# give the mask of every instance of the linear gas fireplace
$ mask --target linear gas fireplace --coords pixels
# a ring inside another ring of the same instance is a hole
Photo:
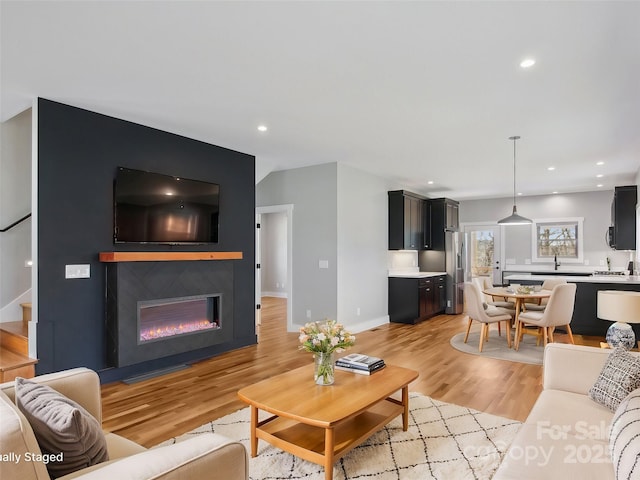
[[[196,350],[231,341],[233,337],[233,268],[230,262],[125,262],[111,265],[107,272],[107,324],[108,340],[107,351],[109,365],[120,367]]]
[[[220,295],[210,295],[208,296],[195,296],[143,301],[138,302],[138,344],[156,341],[164,341],[173,336],[195,334],[212,329],[221,329],[220,311],[219,307]]]

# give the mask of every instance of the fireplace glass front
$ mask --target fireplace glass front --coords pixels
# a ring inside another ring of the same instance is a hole
[[[138,302],[138,344],[142,344],[167,339],[171,337],[201,333],[199,332],[221,329],[220,308],[220,295],[205,295],[199,296],[172,298]]]

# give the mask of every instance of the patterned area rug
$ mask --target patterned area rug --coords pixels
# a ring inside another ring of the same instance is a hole
[[[334,480],[382,480],[471,479],[482,480],[491,478],[520,426],[519,422],[434,400],[429,397],[414,393],[410,394],[410,411],[409,428],[407,432],[402,431],[401,417],[397,418],[334,464]],[[291,479],[324,480],[324,472],[321,466],[302,460],[259,440],[258,456],[250,459],[250,480],[278,480]],[[202,426],[182,436],[169,440],[161,445],[174,443],[190,436],[208,432],[214,432],[242,442],[249,452],[249,407]]]
[[[489,340],[484,344],[482,353],[478,351],[480,332],[472,329],[466,344],[463,342],[465,333],[460,333],[451,338],[450,343],[455,349],[466,353],[492,358],[530,364],[542,365],[543,359],[544,347],[536,345],[536,337],[531,335],[525,335],[520,344],[518,352],[513,348],[508,348],[505,333],[499,337],[495,329],[490,332]]]

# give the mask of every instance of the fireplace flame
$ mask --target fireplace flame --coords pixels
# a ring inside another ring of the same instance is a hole
[[[173,324],[155,328],[153,327],[140,330],[140,341],[144,342],[160,338],[169,337],[182,334],[221,328],[216,321],[211,322],[208,320],[196,320],[192,322]]]

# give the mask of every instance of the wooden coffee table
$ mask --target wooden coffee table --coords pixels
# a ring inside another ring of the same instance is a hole
[[[325,480],[331,480],[333,476],[333,465],[336,461],[399,415],[403,417],[403,430],[407,431],[409,402],[407,386],[419,376],[416,371],[397,366],[389,365],[369,376],[340,371],[335,371],[335,383],[330,386],[317,386],[313,380],[313,365],[311,364],[243,388],[238,393],[239,398],[251,406],[251,456],[256,457],[259,438],[281,449],[306,460],[325,466]],[[258,410],[266,411],[274,415],[258,422]],[[401,400],[390,397],[401,390]]]

